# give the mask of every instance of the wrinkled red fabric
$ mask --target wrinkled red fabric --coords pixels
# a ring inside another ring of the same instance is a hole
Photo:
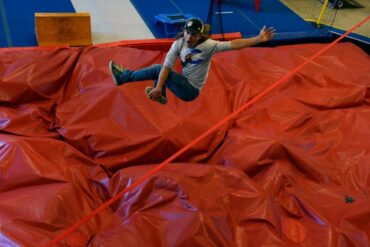
[[[166,167],[114,203],[60,242],[60,246],[292,246],[370,246],[370,57],[353,44],[341,42],[325,52],[272,92],[196,144]],[[148,172],[221,120],[321,49],[326,44],[308,44],[264,48],[260,47],[220,53],[214,56],[207,81],[199,97],[191,102],[183,102],[167,91],[168,103],[163,106],[147,99],[144,90],[152,81],[115,86],[108,69],[109,60],[113,60],[130,69],[138,69],[156,63],[162,63],[166,53],[160,50],[137,49],[118,44],[83,48],[54,48],[0,49],[0,246],[42,246]],[[181,69],[178,62],[174,69]]]

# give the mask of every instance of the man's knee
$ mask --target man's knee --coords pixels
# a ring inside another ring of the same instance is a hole
[[[151,66],[154,72],[159,75],[160,71],[161,71],[162,65],[160,64],[154,64]]]

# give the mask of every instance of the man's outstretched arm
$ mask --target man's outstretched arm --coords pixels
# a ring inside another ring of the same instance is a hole
[[[259,35],[251,38],[241,39],[236,39],[231,41],[231,46],[233,50],[236,50],[252,46],[262,42],[265,42],[271,40],[274,35],[276,30],[272,27],[266,28],[264,25],[263,28],[261,30]]]

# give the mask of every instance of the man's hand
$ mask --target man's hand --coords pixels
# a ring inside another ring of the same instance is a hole
[[[264,25],[257,37],[257,35],[253,37],[249,38],[241,39],[236,39],[231,41],[231,48],[234,50],[242,49],[248,47],[264,42],[271,40],[275,34],[275,30],[276,31],[273,27],[266,28]]]
[[[259,37],[258,35],[259,42],[265,42],[271,40],[275,34],[276,30],[272,27],[270,27],[266,29],[266,25],[265,27],[264,25],[260,32]]]
[[[161,99],[162,95],[162,90],[157,88],[153,88],[149,94],[148,95],[151,100],[155,101],[159,101]]]

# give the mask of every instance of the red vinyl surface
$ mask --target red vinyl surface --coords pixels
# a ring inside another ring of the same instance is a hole
[[[60,242],[57,246],[133,246],[137,247],[160,246],[370,246],[370,58],[361,49],[349,43],[341,43],[334,46],[301,70],[282,85],[181,155],[173,162],[107,208]],[[184,103],[168,91],[168,104],[161,105],[147,99],[144,90],[152,81],[114,86],[108,67],[108,61],[114,60],[128,68],[135,69],[163,62],[166,52],[117,45],[83,48],[54,48],[0,49],[0,246],[43,246],[166,159],[321,49],[325,44],[292,45],[269,48],[259,47],[221,53],[214,56],[208,80],[197,100]]]

